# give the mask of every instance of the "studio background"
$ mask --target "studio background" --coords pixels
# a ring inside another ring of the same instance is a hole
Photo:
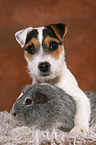
[[[96,91],[96,0],[66,0],[14,0],[16,1],[10,0],[0,0],[0,111],[6,110],[10,110],[14,102],[19,95],[23,87],[28,84],[31,84],[31,80],[32,81],[27,72],[27,65],[23,55],[23,50],[16,41],[14,36],[15,32],[21,29],[31,26],[35,27],[42,26],[52,23],[63,23],[67,24],[68,28],[68,32],[65,38],[64,43],[66,54],[66,59],[68,67],[75,76],[78,82],[81,89],[85,91]]]

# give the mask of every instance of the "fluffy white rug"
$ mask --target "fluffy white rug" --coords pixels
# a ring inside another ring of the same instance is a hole
[[[12,119],[11,114],[6,111],[2,112],[0,112],[0,145],[34,145],[72,145],[96,145],[96,125],[91,127],[88,133],[83,133],[77,134],[65,133],[54,128],[50,131],[46,130],[47,131],[33,130],[33,129],[26,126],[22,126],[16,122],[16,121]]]

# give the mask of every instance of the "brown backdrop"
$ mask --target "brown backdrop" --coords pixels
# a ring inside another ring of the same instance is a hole
[[[20,93],[22,88],[27,84],[32,83],[27,71],[26,63],[23,56],[23,51],[20,47],[15,40],[14,35],[15,32],[23,28],[30,26],[36,27],[41,26],[52,23],[66,23],[69,30],[64,42],[65,44],[66,56],[66,60],[69,68],[73,72],[77,79],[81,88],[85,91],[90,90],[96,91],[96,0],[69,0],[13,0],[0,0],[0,110],[6,110],[4,109],[10,110],[11,106],[16,99]]]

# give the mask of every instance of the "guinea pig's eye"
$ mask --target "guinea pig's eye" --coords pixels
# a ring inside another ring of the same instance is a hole
[[[31,54],[35,54],[36,52],[36,50],[33,44],[31,45],[30,45],[26,48],[24,49],[27,50],[28,53]]]
[[[32,102],[31,98],[26,98],[24,102],[24,103],[27,107],[27,105],[32,105],[33,104],[33,100]]]
[[[58,47],[58,43],[54,41],[52,41],[49,46],[49,51],[55,51]]]

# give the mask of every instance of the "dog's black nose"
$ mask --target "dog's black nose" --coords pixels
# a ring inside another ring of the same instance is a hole
[[[50,64],[47,62],[43,62],[39,64],[38,67],[42,73],[43,71],[44,73],[49,71],[50,69]]]

